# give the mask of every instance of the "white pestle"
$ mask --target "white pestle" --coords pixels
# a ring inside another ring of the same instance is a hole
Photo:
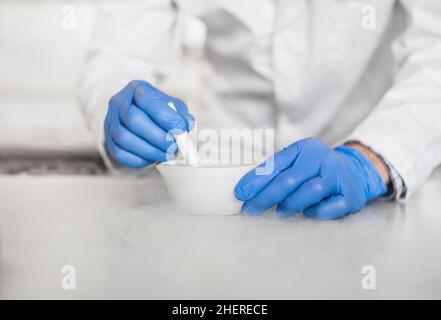
[[[188,133],[188,131],[184,131],[184,132],[177,134],[173,134],[173,138],[174,137],[178,147],[178,149],[180,153],[186,162],[187,161],[192,166],[197,166],[199,162],[198,160],[198,156],[196,148],[193,143]],[[176,108],[173,102],[168,102],[168,106],[177,112]]]

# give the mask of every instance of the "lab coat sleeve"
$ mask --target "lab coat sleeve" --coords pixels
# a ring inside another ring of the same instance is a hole
[[[89,50],[85,60],[84,68],[79,85],[79,99],[81,107],[89,128],[96,139],[98,149],[110,171],[128,173],[141,173],[127,168],[120,167],[109,159],[104,148],[104,121],[108,106],[109,99],[119,91],[132,80],[144,80],[154,84],[167,75],[169,70],[171,55],[171,45],[176,17],[176,13],[171,1],[167,0],[149,0],[113,1],[101,1],[98,5],[96,26],[91,38]]]
[[[368,118],[363,121],[348,138],[348,140],[357,140],[370,147],[386,158],[400,174],[407,188],[407,198],[426,180],[435,167],[441,163],[441,0],[402,0],[401,2],[407,13],[408,19],[408,26],[404,33],[394,43],[392,49],[399,67],[392,86]]]

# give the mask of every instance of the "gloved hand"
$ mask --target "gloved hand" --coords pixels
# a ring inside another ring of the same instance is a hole
[[[107,115],[105,121],[105,145],[108,155],[118,163],[133,168],[140,168],[155,162],[162,162],[174,156],[177,146],[174,140],[167,135],[169,131],[173,133],[191,130],[194,125],[194,118],[188,111],[186,104],[182,101],[166,94],[144,81],[132,81],[125,88],[110,99]],[[177,112],[168,106],[168,102],[174,102]]]
[[[247,174],[240,180],[235,189],[235,194],[238,199],[245,202],[243,206],[243,212],[247,214],[259,214],[265,210],[277,205],[277,212],[281,215],[286,216],[303,211],[306,216],[321,219],[336,219],[360,210],[371,200],[385,193],[387,188],[376,168],[373,164],[364,154],[352,147],[342,146],[332,150],[317,139],[309,138],[297,142],[282,150],[274,155],[274,168],[270,174],[262,175],[257,175],[255,169]],[[264,162],[261,167],[268,165]]]

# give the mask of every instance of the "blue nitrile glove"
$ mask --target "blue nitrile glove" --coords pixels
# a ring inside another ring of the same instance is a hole
[[[277,212],[281,215],[286,216],[303,211],[306,216],[321,219],[336,219],[360,210],[371,200],[385,193],[387,188],[376,168],[366,156],[352,147],[342,146],[332,150],[317,139],[309,138],[297,142],[277,153],[269,160],[274,160],[274,168],[269,174],[261,175],[256,174],[256,169],[248,173],[240,180],[235,189],[236,196],[239,200],[244,201],[243,212],[247,214],[258,214],[277,204]],[[268,160],[259,167],[272,163]]]
[[[155,162],[162,162],[173,156],[177,150],[177,146],[174,140],[167,135],[169,131],[175,132],[191,130],[194,124],[194,118],[189,113],[185,103],[158,90],[148,83],[143,81],[132,81],[125,88],[110,99],[107,115],[105,121],[105,143],[106,151],[110,157],[118,163],[133,168],[140,168]],[[177,112],[168,106],[169,101],[175,105]]]

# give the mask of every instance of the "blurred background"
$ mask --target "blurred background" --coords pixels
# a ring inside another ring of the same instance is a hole
[[[86,0],[68,1],[42,0],[37,1],[27,0],[0,0],[0,135],[1,169],[2,173],[16,173],[22,171],[31,171],[35,172],[60,169],[60,162],[67,162],[63,166],[67,171],[73,166],[86,170],[98,171],[101,167],[93,140],[88,132],[76,99],[76,87],[94,23],[95,11],[95,2]],[[66,8],[73,5],[77,8],[76,28],[66,28],[62,23]],[[86,162],[88,168],[83,168]],[[80,161],[82,165],[76,166]]]
[[[56,172],[98,174],[104,172],[104,167],[96,150],[95,142],[88,130],[77,101],[76,90],[96,17],[97,1],[91,0],[0,0],[0,173],[4,174],[25,172],[38,173]],[[197,55],[204,35],[197,21],[181,17],[178,30],[188,60]],[[177,81],[188,85],[189,81]]]
[[[44,157],[72,158],[64,157],[68,152],[76,159],[96,158],[94,143],[86,128],[76,101],[75,90],[91,32],[94,24],[95,6],[94,1],[14,0],[0,0],[0,148],[2,156],[2,171],[21,170],[32,157],[37,161]],[[78,20],[76,28],[72,29],[62,27],[63,10],[69,5],[75,5]]]

